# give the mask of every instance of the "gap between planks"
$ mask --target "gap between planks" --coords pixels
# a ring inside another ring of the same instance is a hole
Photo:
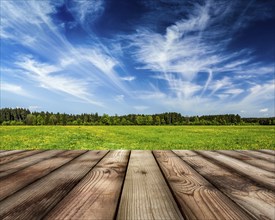
[[[117,217],[118,220],[123,219],[183,219],[181,213],[165,180],[151,151],[140,150],[142,151],[133,150],[131,154],[123,189]]]
[[[251,219],[251,216],[216,188],[182,160],[174,153],[171,151],[153,151],[154,154],[170,186],[173,191],[177,201],[180,206],[180,209],[187,219]]]
[[[76,158],[60,168],[35,182],[16,193],[3,200],[0,205],[0,219],[40,219],[48,213],[58,202],[62,200],[93,167],[106,155],[107,151],[89,151],[81,155]]]
[[[186,150],[175,150],[174,152],[193,168],[201,175],[218,188],[222,192],[252,215],[258,219],[274,219],[275,201],[275,193],[258,185],[254,182],[247,178],[245,178],[241,175],[215,163],[215,161],[203,157],[195,152]]]
[[[260,152],[254,151],[249,155],[242,151],[226,155],[221,155],[225,152],[213,152],[197,151],[197,153],[188,151],[179,156],[179,151],[154,151],[154,157],[150,151],[112,151],[108,153],[99,151],[89,152],[79,155],[66,155],[66,151],[50,151],[42,152],[24,157],[29,151],[17,151],[10,153],[0,152],[0,162],[2,157],[9,162],[1,164],[1,168],[5,175],[0,178],[0,187],[9,183],[2,180],[9,179],[11,184],[3,195],[0,190],[0,196],[3,200],[0,204],[0,218],[5,219],[55,218],[82,218],[91,216],[101,219],[111,218],[124,219],[155,219],[163,215],[167,219],[177,219],[197,217],[201,219],[211,218],[215,219],[232,217],[244,219],[265,217],[269,219],[274,219],[275,214],[270,211],[274,206],[274,192],[263,187],[271,188],[261,179],[261,185],[255,185],[255,179],[251,182],[243,173],[245,166],[263,173],[263,168],[271,170],[270,164],[274,157],[271,152]],[[28,179],[22,180],[32,169],[38,171]],[[5,168],[13,168],[9,164],[16,165],[16,169],[12,169],[12,172],[5,173]],[[246,160],[238,156],[244,154],[250,159],[249,165]],[[224,163],[218,155],[225,156],[228,160]],[[205,166],[197,166],[195,162],[199,163],[199,157]],[[91,196],[81,200],[84,192]],[[213,175],[220,176],[220,180],[213,179]],[[239,173],[230,174],[231,169]],[[234,167],[229,161],[234,161]],[[16,184],[12,182],[21,179]],[[266,162],[260,164],[261,159]],[[93,162],[88,166],[88,161]],[[33,158],[29,162],[27,158]],[[226,174],[224,179],[222,172]],[[114,156],[119,154],[118,159]]]

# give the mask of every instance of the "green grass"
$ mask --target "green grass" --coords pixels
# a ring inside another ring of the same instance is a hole
[[[0,126],[0,149],[84,149],[192,149],[196,150],[203,149],[207,150],[214,149],[275,149],[275,127],[269,126],[91,126],[38,126],[34,127],[30,126]]]

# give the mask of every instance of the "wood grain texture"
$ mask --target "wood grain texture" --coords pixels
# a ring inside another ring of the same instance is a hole
[[[0,158],[5,156],[14,154],[25,151],[26,150],[9,150],[5,151],[1,151],[0,154]]]
[[[23,189],[7,198],[0,203],[0,219],[27,219],[25,220],[34,219],[40,219],[59,202],[62,198],[68,194],[71,190],[93,167],[108,151],[88,151],[88,152],[76,158],[60,168]]]
[[[275,190],[275,174],[273,173],[256,167],[241,161],[225,155],[217,153],[218,152],[204,151],[195,151],[199,154],[216,161],[225,166],[230,168],[243,175],[268,188],[271,190]]]
[[[147,219],[145,220],[156,219],[183,219],[179,209],[168,187],[151,151],[139,151],[133,150],[131,154],[123,189],[117,217],[118,220],[131,219],[139,220]]]
[[[239,152],[235,151],[225,150],[219,150],[215,152],[217,152],[234,158],[240,160],[253,166],[255,166],[262,169],[267,170],[265,171],[275,172],[275,164],[271,162],[264,160],[252,157],[244,153]]]
[[[259,159],[263,159],[273,163],[275,163],[275,156],[273,155],[268,154],[260,152],[260,151],[243,150],[242,150],[239,150],[237,151],[245,154]]]
[[[95,220],[104,219],[114,219],[117,206],[128,162],[130,151],[122,150],[120,151],[112,151],[98,163],[68,195],[44,218],[47,219],[97,219]]]
[[[259,150],[259,152],[261,152],[269,154],[275,156],[275,150],[274,150],[262,149],[264,150]]]
[[[34,164],[45,159],[47,159],[56,155],[62,152],[64,152],[64,150],[52,150],[48,151],[42,151],[38,153],[25,158],[22,158],[15,161],[9,162],[11,163],[4,164],[0,166],[0,178],[2,178],[8,175],[18,171],[29,166]]]
[[[62,152],[50,158],[37,163],[31,166],[25,168],[17,172],[0,179],[0,201],[11,195],[29,184],[42,177],[45,176],[54,170],[65,164],[70,161],[74,158],[86,152],[87,151],[79,150],[74,150],[72,151],[68,151]]]
[[[0,178],[0,215],[0,219],[41,219],[45,217],[49,219],[147,219],[177,219],[183,217],[187,219],[275,219],[275,192],[272,182],[275,174],[265,170],[274,155],[268,151],[263,151],[216,152],[194,151],[156,151],[152,153],[148,151],[132,151],[127,172],[126,169],[130,151],[112,151],[109,155],[107,151],[47,151],[16,159],[0,165],[2,172],[12,172]],[[25,151],[19,151],[2,157],[19,155]],[[17,162],[22,161],[23,166]],[[252,152],[249,156],[246,152]],[[264,161],[262,165],[258,161]],[[12,164],[16,167],[7,166]]]
[[[0,157],[0,165],[10,162],[15,161],[15,160],[30,156],[35,154],[43,152],[43,150],[30,150],[26,151],[20,152],[13,154],[2,157]]]
[[[205,179],[201,176],[193,169],[171,151],[153,151],[154,154],[170,186],[173,191],[182,212],[187,219],[251,219],[251,216],[244,211],[237,205],[229,199]]]
[[[275,219],[275,193],[262,187],[260,187],[252,181],[242,176],[214,163],[211,161],[197,154],[192,151],[178,150],[180,151],[173,151],[178,155],[187,163],[201,175],[214,185],[235,202],[245,209],[245,210],[258,219]],[[192,157],[188,156],[193,153]]]

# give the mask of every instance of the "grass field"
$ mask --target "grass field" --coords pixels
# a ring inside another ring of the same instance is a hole
[[[88,126],[35,126],[0,126],[0,149],[92,149],[208,149],[275,149],[275,127],[267,126],[96,126],[92,127]]]

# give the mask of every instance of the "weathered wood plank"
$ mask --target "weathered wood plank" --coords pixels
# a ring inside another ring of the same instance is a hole
[[[216,186],[220,190],[235,202],[245,209],[245,210],[258,219],[275,219],[275,193],[262,187],[260,187],[252,181],[242,176],[214,163],[211,161],[193,152],[182,150],[184,151],[173,151],[178,155],[193,168],[210,182]],[[188,156],[193,153],[193,157]]]
[[[60,168],[51,173],[7,198],[0,203],[0,219],[40,219],[59,202],[62,198],[68,194],[71,190],[93,167],[108,151],[88,151],[88,152],[76,158]]]
[[[2,178],[8,175],[18,171],[29,166],[34,164],[45,159],[47,159],[58,154],[62,152],[64,152],[64,150],[52,150],[48,151],[41,151],[40,153],[24,158],[19,159],[15,161],[9,162],[11,163],[4,164],[0,166],[0,178]]]
[[[71,151],[66,151],[56,155],[50,158],[37,163],[31,166],[25,168],[13,174],[12,174],[0,179],[0,201],[11,195],[26,186],[38,179],[44,176],[45,176],[54,170],[65,164],[73,159],[78,156],[86,152],[87,151],[79,150],[73,150]]]
[[[258,159],[254,157],[252,157],[246,154],[240,152],[229,150],[219,150],[215,152],[217,152],[234,158],[240,160],[253,166],[255,166],[262,169],[267,170],[265,171],[275,172],[275,164],[267,161],[266,160]]]
[[[262,150],[258,150],[261,152],[273,155],[275,156],[275,150],[272,150],[264,149]]]
[[[26,150],[9,150],[5,151],[2,151],[0,154],[0,158],[6,156],[14,154],[25,151]]]
[[[217,189],[182,160],[171,151],[153,151],[154,154],[177,200],[181,210],[187,219],[251,219],[251,216],[249,215],[231,200],[222,193]]]
[[[168,187],[151,151],[139,151],[133,150],[131,155],[124,184],[117,217],[118,220],[125,219],[167,219],[183,219],[179,209]]]
[[[43,152],[43,150],[29,150],[27,151],[19,152],[15,154],[13,154],[6,156],[0,158],[0,165],[10,162],[15,161],[15,160],[30,156],[35,154]]]
[[[263,159],[273,163],[275,163],[275,156],[266,154],[267,153],[258,152],[260,151],[243,150],[238,150],[238,152],[240,152],[246,155],[248,155],[259,159]]]
[[[46,219],[114,219],[117,206],[126,170],[129,157],[130,151],[122,150],[124,151],[112,151],[98,163],[68,195],[44,218]]]
[[[238,160],[228,156],[220,154],[216,152],[206,151],[195,151],[199,154],[216,161],[225,166],[235,170],[236,171],[245,176],[266,187],[272,190],[275,190],[275,174],[271,172],[267,171],[264,170]]]

